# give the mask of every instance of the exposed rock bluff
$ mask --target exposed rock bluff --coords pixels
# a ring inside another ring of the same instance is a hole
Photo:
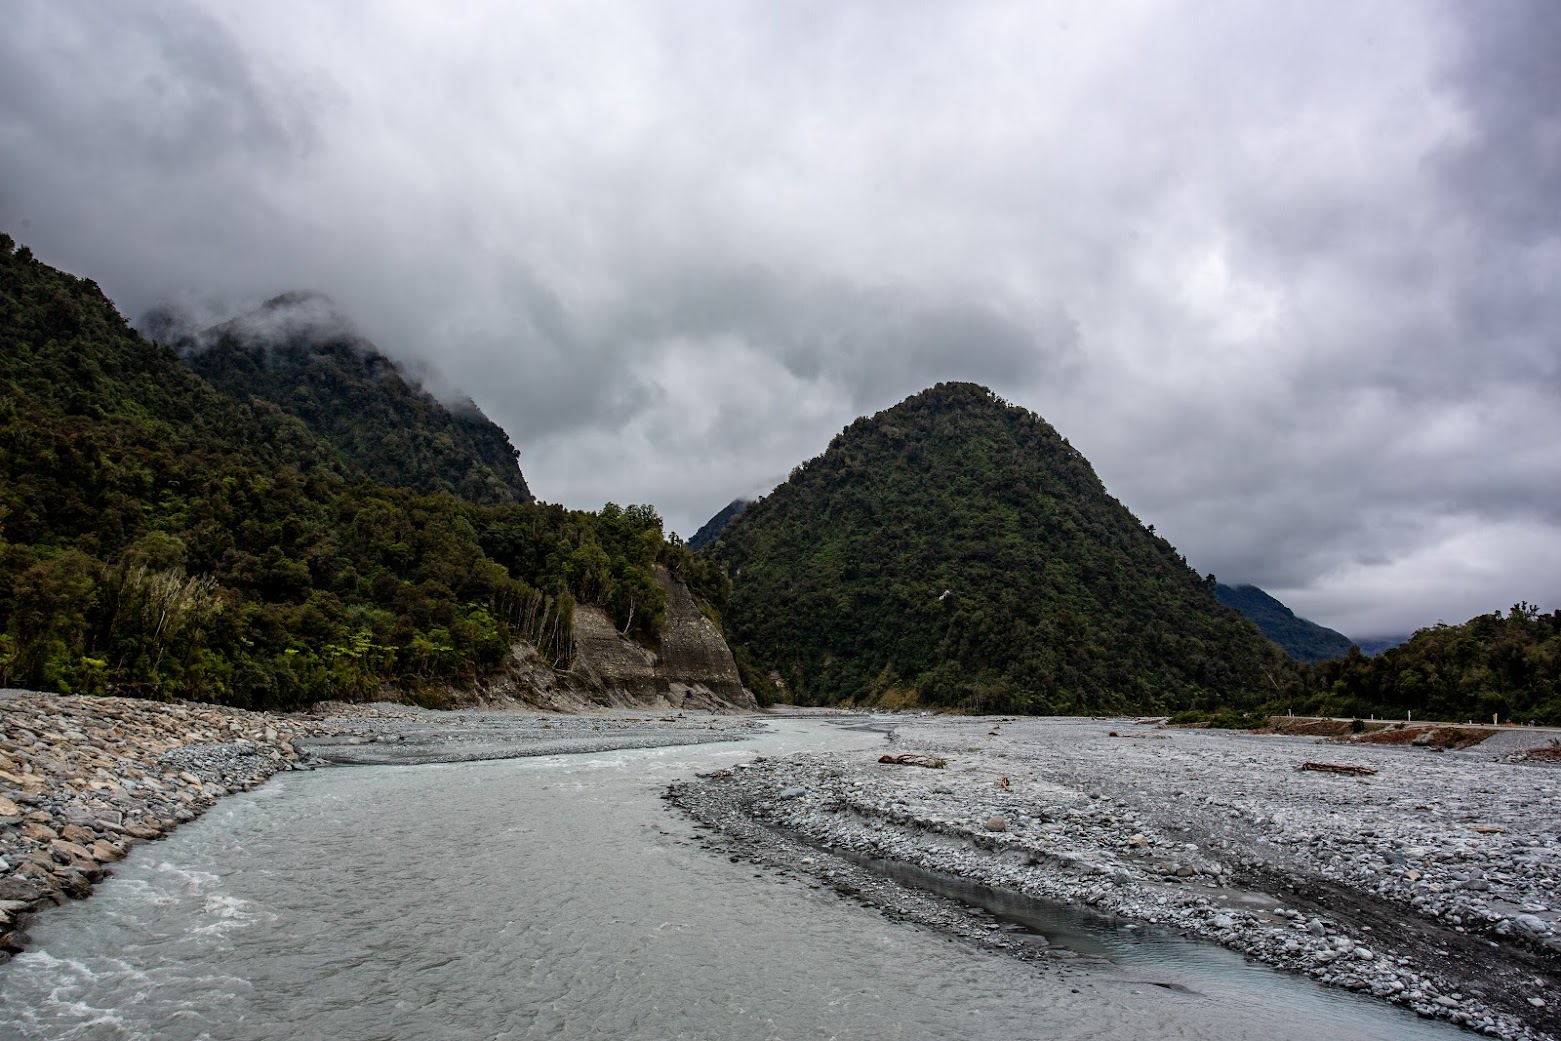
[[[621,636],[606,613],[594,607],[577,607],[575,615],[576,654],[573,672],[580,675],[612,705],[653,705],[680,708],[716,709],[721,708],[758,709],[753,695],[742,686],[732,653],[713,624],[697,608],[686,586],[658,567],[656,579],[667,595],[666,620],[658,654]]]
[[[575,650],[572,667],[566,672],[555,671],[528,643],[517,644],[503,673],[466,689],[450,692],[451,705],[505,706],[518,704],[568,712],[601,707],[624,708],[635,707],[716,711],[757,711],[757,700],[742,684],[731,651],[714,625],[699,610],[685,585],[658,566],[655,578],[666,594],[666,619],[658,649],[647,648],[621,635],[608,615],[598,607],[577,604],[574,611]]]

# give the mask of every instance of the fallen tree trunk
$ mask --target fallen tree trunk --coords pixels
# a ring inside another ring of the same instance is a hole
[[[1318,762],[1305,762],[1298,768],[1302,771],[1311,771],[1333,773],[1354,776],[1370,776],[1379,772],[1376,768],[1352,765],[1322,763]]]
[[[938,769],[946,767],[946,760],[936,756],[917,754],[903,754],[898,756],[882,755],[878,761],[882,764],[917,766]]]

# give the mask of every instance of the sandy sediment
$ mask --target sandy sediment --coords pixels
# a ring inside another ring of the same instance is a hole
[[[1258,960],[1502,1038],[1555,1038],[1561,1031],[1561,835],[1561,770],[1502,761],[1522,748],[1442,751],[1408,745],[1322,743],[1315,739],[1135,725],[1131,720],[898,719],[875,751],[762,759],[672,789],[669,798],[724,833],[748,856],[784,864],[890,911],[1028,957],[1057,956],[951,910],[947,901],[892,885],[862,866],[862,857],[882,858],[1046,900],[1080,905],[1224,944]],[[942,768],[880,763],[883,754],[941,762]],[[1302,770],[1305,763],[1358,769]]]
[[[136,844],[160,838],[181,823],[194,819],[224,795],[254,788],[279,771],[309,769],[327,763],[424,763],[600,751],[737,739],[761,724],[751,717],[618,712],[570,716],[531,712],[434,712],[401,705],[332,705],[314,714],[274,714],[207,705],[0,691],[0,962],[26,946],[29,917],[54,905],[85,897]]]

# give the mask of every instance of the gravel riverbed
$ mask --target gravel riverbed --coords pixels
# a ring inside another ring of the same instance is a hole
[[[1316,739],[1161,727],[1120,720],[877,717],[886,732],[883,748],[869,752],[759,759],[671,788],[668,798],[722,835],[732,853],[799,872],[894,914],[1029,958],[1068,958],[1072,954],[1005,930],[945,897],[890,881],[866,857],[956,877],[1006,892],[1077,906],[1220,943],[1258,960],[1501,1038],[1561,1037],[1561,773],[1554,765],[1507,763],[1508,745],[1445,752],[1410,746],[1322,743]],[[882,754],[943,763],[942,768],[880,763]],[[1306,763],[1361,769],[1358,773],[1300,769]]]
[[[728,852],[798,874],[901,917],[1025,959],[1066,962],[1079,953],[1005,925],[905,873],[918,872],[1095,912],[1215,941],[1257,959],[1501,1038],[1561,1038],[1561,773],[1553,762],[1513,762],[1535,739],[1516,734],[1460,751],[1159,727],[1127,721],[879,716],[862,721],[885,732],[882,748],[867,752],[756,759],[670,789],[669,798],[704,823]],[[197,816],[225,794],[253,788],[277,772],[325,765],[444,762],[738,740],[764,727],[763,717],[622,711],[577,715],[501,711],[433,712],[398,705],[324,706],[318,713],[280,715],[211,706],[0,691],[0,960],[25,947],[30,916],[90,892],[130,850]],[[939,768],[878,762],[881,754],[944,764]],[[1307,762],[1374,773],[1302,771]]]

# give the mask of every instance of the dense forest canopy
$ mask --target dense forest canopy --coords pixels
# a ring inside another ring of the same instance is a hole
[[[1522,601],[1504,615],[1499,611],[1477,617],[1459,625],[1440,624],[1417,631],[1407,642],[1369,658],[1355,649],[1344,657],[1318,663],[1306,672],[1306,694],[1295,701],[1296,711],[1360,717],[1401,718],[1412,712],[1417,719],[1489,721],[1495,715],[1502,721],[1534,722],[1561,725],[1561,609],[1546,614]]]
[[[565,664],[572,651],[572,612],[576,601],[602,605],[629,635],[654,643],[663,621],[664,596],[652,575],[658,561],[697,582],[715,570],[663,535],[661,519],[650,506],[608,507],[595,514],[532,503],[482,505],[443,490],[427,495],[377,482],[299,418],[259,395],[224,395],[164,347],[135,334],[94,283],[47,267],[0,235],[0,683],[62,691],[123,693],[286,708],[328,697],[368,697],[387,682],[407,686],[465,681],[501,665],[515,639],[530,639],[549,659]]]
[[[758,662],[777,670],[795,697],[813,703],[917,698],[921,704],[1001,711],[1057,712],[1156,711],[1220,704],[1256,705],[1276,693],[1284,655],[1242,616],[1216,602],[1209,584],[1107,492],[1085,459],[1042,419],[971,384],[941,384],[843,430],[823,455],[796,468],[787,482],[748,508],[721,533],[711,550],[733,577],[728,624]]]

